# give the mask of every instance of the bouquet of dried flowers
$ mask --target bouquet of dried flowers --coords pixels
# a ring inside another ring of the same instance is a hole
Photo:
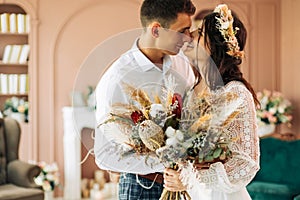
[[[112,128],[104,131],[104,134],[119,146],[118,152],[125,156],[134,154],[139,155],[156,155],[156,150],[164,146],[166,139],[165,131],[170,127],[174,129],[178,129],[181,116],[182,104],[183,103],[181,95],[175,92],[176,84],[175,79],[171,76],[169,76],[164,87],[162,87],[162,93],[160,96],[156,95],[152,98],[144,89],[137,88],[125,83],[123,85],[126,92],[132,102],[128,104],[124,104],[118,103],[113,105],[109,117],[101,124],[98,126],[113,124]],[[172,192],[173,196],[179,196],[181,194],[188,196],[187,192]],[[175,170],[177,166],[174,163],[170,164],[166,162],[166,167],[171,167]]]
[[[171,163],[175,162],[183,164],[191,163],[196,164],[202,164],[220,162],[224,162],[232,156],[232,153],[230,149],[230,144],[235,138],[228,138],[228,126],[232,120],[234,120],[240,112],[238,108],[242,102],[235,93],[225,92],[221,89],[217,91],[207,91],[195,97],[193,96],[191,101],[187,100],[184,104],[182,112],[182,116],[178,131],[169,126],[166,132],[166,145],[156,151],[162,161]],[[170,196],[167,191],[164,191],[161,199],[170,199]]]
[[[182,105],[182,98],[180,94],[174,92],[175,88],[175,84],[174,80],[170,75],[169,80],[169,87],[162,89],[163,93],[160,97],[157,95],[151,98],[146,91],[140,88],[136,88],[123,82],[123,86],[131,101],[129,104],[117,103],[113,105],[110,114],[103,123],[101,123],[98,127],[105,125],[109,125],[113,123],[112,129],[105,130],[104,134],[114,142],[123,146],[125,150],[131,149],[131,152],[139,154],[147,154],[154,151],[164,145],[165,139],[164,132],[168,126],[171,126],[178,129],[180,116],[180,112]]]
[[[177,170],[179,167],[178,163],[190,162],[197,163],[211,163],[220,161],[225,162],[231,155],[229,145],[232,140],[227,137],[227,130],[229,123],[239,114],[238,107],[240,103],[237,95],[219,90],[214,92],[210,91],[196,96],[188,95],[184,103],[180,94],[174,93],[176,84],[171,75],[166,84],[165,88],[162,88],[163,94],[152,98],[143,90],[124,83],[124,87],[132,102],[128,104],[124,104],[118,103],[113,105],[110,114],[106,120],[98,126],[113,124],[114,125],[103,133],[122,148],[117,150],[124,156],[129,154],[144,155],[149,155],[155,153],[167,167]],[[162,194],[160,200],[177,199],[190,199],[189,195],[186,191],[180,192],[172,192],[164,189]]]

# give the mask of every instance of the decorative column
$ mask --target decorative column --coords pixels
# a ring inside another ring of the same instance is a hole
[[[64,199],[72,200],[76,200],[81,199],[81,164],[80,166],[81,158],[81,137],[80,135],[82,128],[86,127],[89,128],[94,128],[96,123],[94,111],[87,107],[63,107],[64,132],[64,179]]]

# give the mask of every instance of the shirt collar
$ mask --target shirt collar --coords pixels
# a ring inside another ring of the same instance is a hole
[[[160,70],[160,69],[155,66],[140,50],[137,45],[138,40],[137,38],[133,45],[131,49],[133,55],[138,65],[139,66],[140,66],[143,71],[147,71],[153,68]],[[166,71],[170,69],[172,64],[172,63],[171,59],[169,55],[166,55],[163,60],[163,71]]]

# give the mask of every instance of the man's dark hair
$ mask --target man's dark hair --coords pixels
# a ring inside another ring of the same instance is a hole
[[[154,20],[159,22],[164,28],[169,28],[170,24],[172,24],[177,18],[178,13],[185,13],[189,15],[193,15],[194,14],[196,9],[191,0],[144,0],[144,1],[141,7],[140,14],[140,19],[143,27],[147,27],[148,24],[154,21]]]

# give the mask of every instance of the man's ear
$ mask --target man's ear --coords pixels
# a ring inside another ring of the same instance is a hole
[[[154,38],[158,38],[159,36],[159,31],[160,27],[161,27],[159,23],[154,23],[153,25],[152,23],[151,31],[152,35]]]

